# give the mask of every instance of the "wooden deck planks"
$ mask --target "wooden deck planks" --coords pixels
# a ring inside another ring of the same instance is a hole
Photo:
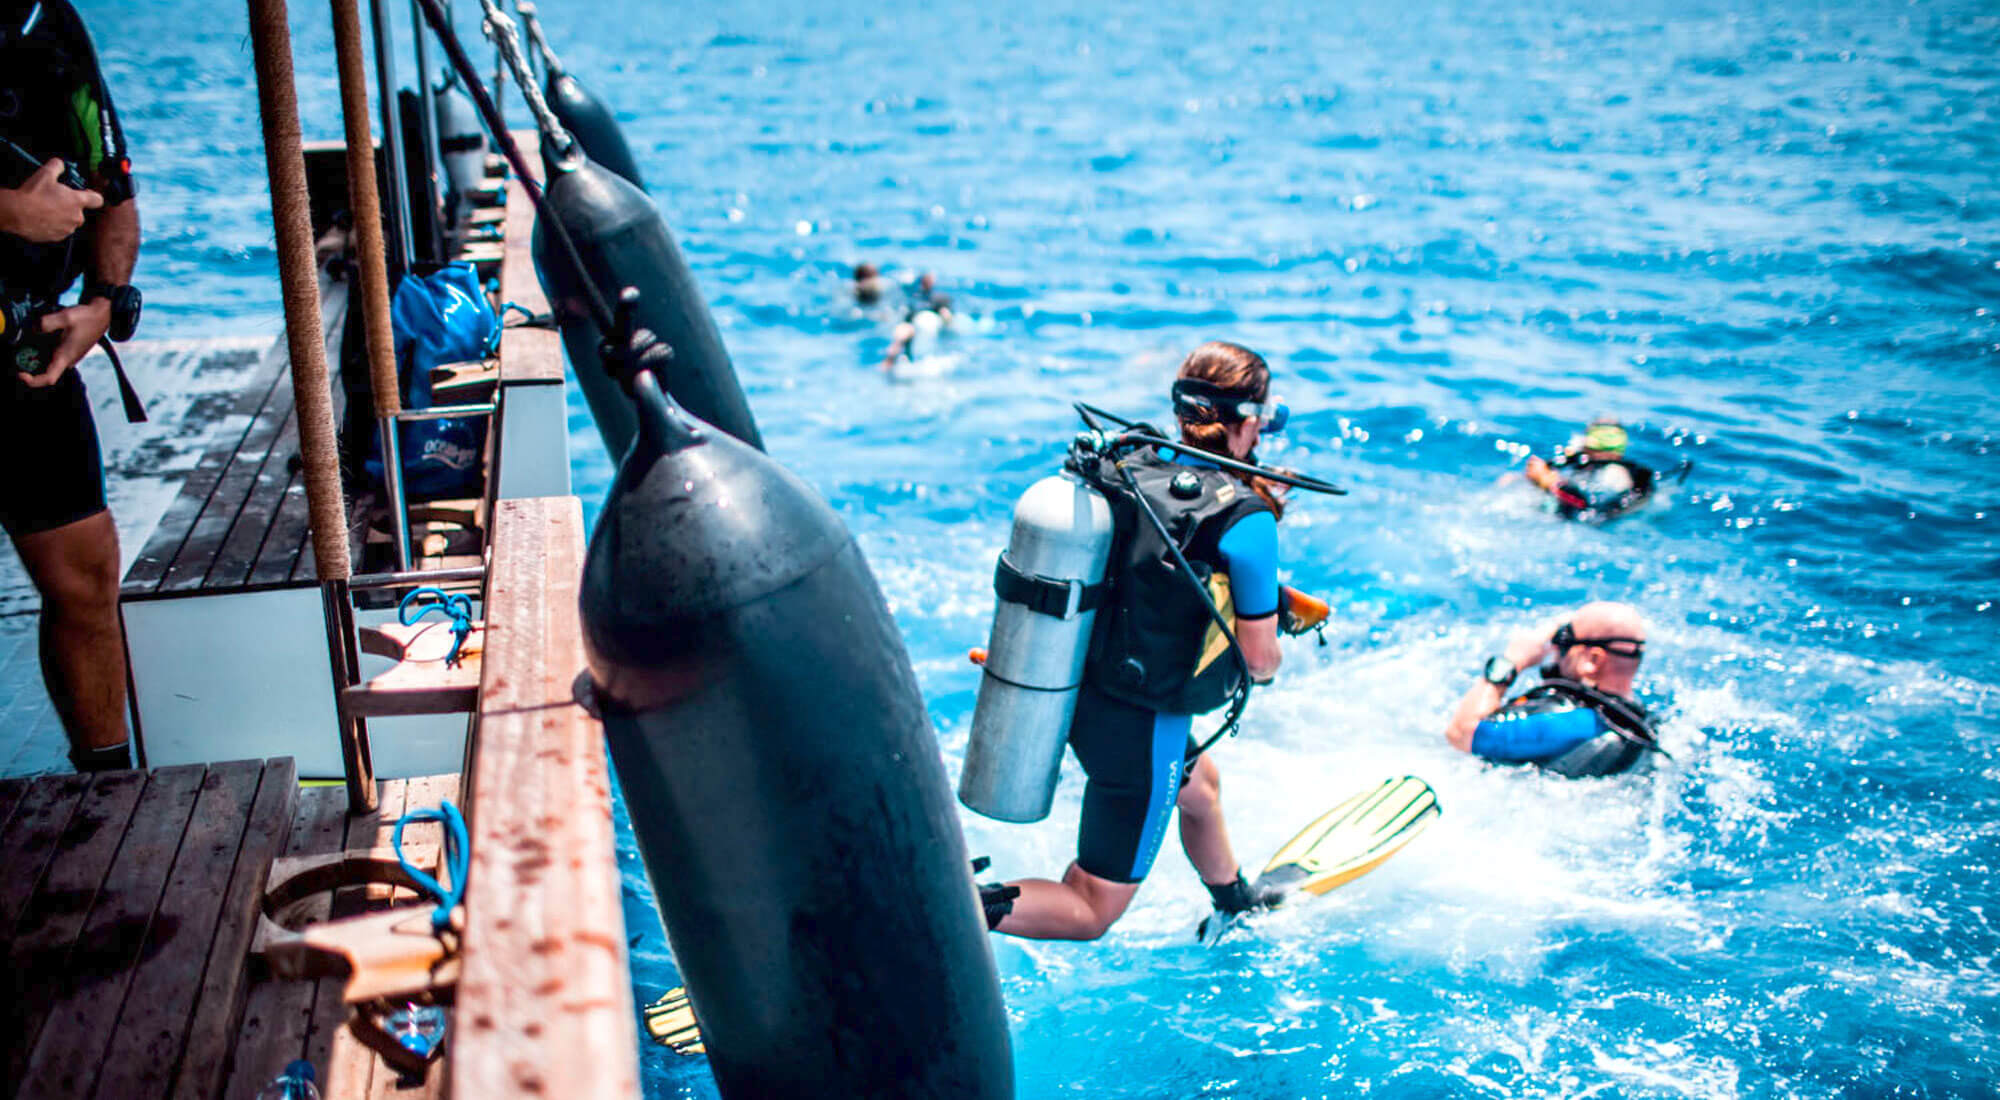
[[[274,444],[286,420],[293,415],[292,387],[286,381],[272,387],[267,401],[257,410],[247,431],[233,442],[224,466],[156,591],[163,593],[188,592],[204,587],[217,556],[240,517],[260,526],[269,523],[270,515],[245,517],[243,508],[264,466],[272,457]]]
[[[285,378],[287,357],[281,340],[266,355],[232,409],[231,420],[242,418],[240,425],[222,437],[198,461],[125,576],[122,589],[126,595],[149,594],[156,590],[179,554],[188,535],[233,456],[237,444],[255,428],[256,417]]]
[[[57,839],[54,858],[12,929],[6,951],[6,974],[0,982],[0,1036],[7,1049],[0,1062],[0,1095],[13,1095],[50,1008],[65,984],[70,956],[146,785],[144,772],[105,774],[83,792]]]
[[[56,851],[58,839],[90,782],[87,775],[66,775],[36,786],[24,795],[4,830],[0,830],[0,852],[6,853],[8,864],[6,875],[0,875],[0,928],[11,929],[31,900],[44,871]]]
[[[357,1041],[344,1025],[349,1012],[342,999],[345,982],[343,978],[323,978],[317,984],[313,1021],[305,1057],[319,1069],[323,1096],[344,1098],[365,1096],[377,1062],[375,1055]],[[406,810],[407,783],[401,780],[380,783],[378,808],[372,813],[349,818],[345,846],[348,850],[388,849],[394,824]],[[395,890],[383,883],[340,890],[333,895],[331,917],[336,918],[387,908]]]
[[[300,551],[307,540],[303,479],[290,468],[297,448],[293,390],[285,344],[281,339],[266,354],[232,409],[226,430],[221,430],[184,483],[125,576],[121,591],[126,598],[228,592],[252,585],[310,582],[312,575],[298,576]],[[322,279],[321,308],[329,362],[338,364],[350,294],[348,283]],[[344,410],[344,390],[336,383],[332,392],[336,422]]]
[[[206,584],[226,588],[246,586],[264,546],[278,522],[286,490],[292,482],[291,459],[299,447],[296,408],[288,408],[280,429],[255,474],[237,521],[231,526],[207,572]]]
[[[235,1041],[228,1077],[219,1094],[227,1100],[251,1100],[260,1088],[278,1075],[290,1061],[304,1056],[318,990],[317,982],[281,981],[254,974]],[[338,786],[320,786],[301,789],[286,855],[317,854],[338,851],[344,846],[347,825],[345,788]],[[330,900],[322,895],[305,901],[302,916],[306,921],[326,918]]]
[[[249,838],[246,828],[264,769],[261,760],[244,760],[208,766],[148,933],[146,945],[112,1029],[110,1043],[94,1095],[112,1100],[157,1092],[176,1072],[217,930],[225,888],[240,849],[249,843],[268,852],[282,842],[282,837]]]
[[[206,960],[170,1096],[189,1100],[204,1100],[217,1094],[231,1054],[240,1041],[239,1029],[248,981],[246,962],[271,864],[288,843],[299,796],[295,766],[289,757],[266,762],[221,899],[213,942]],[[107,1100],[118,1095],[99,1088]]]
[[[466,931],[452,1068],[453,1095],[491,1099],[534,1096],[638,1097],[636,1033],[615,859],[608,770],[601,729],[573,700],[572,681],[584,662],[577,602],[583,551],[581,508],[574,496],[504,500],[497,509],[486,607],[489,629],[471,788],[472,864],[468,882]]]
[[[151,773],[125,836],[70,958],[69,982],[52,1004],[22,1078],[21,1096],[88,1096],[103,1066],[112,1035],[109,1024],[116,1019],[137,965],[160,947],[173,928],[154,929],[154,915],[208,769],[194,764]]]

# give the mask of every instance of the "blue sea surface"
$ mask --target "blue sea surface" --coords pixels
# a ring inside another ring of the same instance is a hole
[[[1280,530],[1286,580],[1332,600],[1328,645],[1289,641],[1285,668],[1217,753],[1236,849],[1252,865],[1337,798],[1389,775],[1420,774],[1437,788],[1445,816],[1380,871],[1212,950],[1192,941],[1207,895],[1171,843],[1124,921],[1091,945],[993,940],[1011,1020],[1021,1097],[1990,1096],[2000,1063],[2000,662],[1995,655],[2000,589],[2000,11],[1983,2],[1517,4],[1477,0],[1224,8],[1182,0],[848,5],[547,0],[541,11],[563,60],[617,108],[648,181],[708,296],[772,453],[825,494],[861,541],[906,638],[951,776],[958,774],[992,606],[991,571],[1017,495],[1058,464],[1080,400],[1159,420],[1177,361],[1203,339],[1238,340],[1269,357],[1294,418],[1266,457],[1346,484],[1347,498],[1296,497]],[[141,165],[153,323],[188,333],[274,315],[277,299],[241,8],[87,2]],[[1652,625],[1643,692],[1664,705],[1669,760],[1645,775],[1582,782],[1484,765],[1447,748],[1440,729],[1477,668],[1516,631],[1592,597],[1633,601]],[[1694,470],[1641,514],[1605,527],[1561,523],[1509,474],[1601,412],[1625,418],[1636,459]],[[937,273],[966,319],[893,378],[878,370],[896,310],[858,308],[842,291],[847,267],[860,260]],[[1015,827],[964,814],[968,843],[1004,876],[1057,876],[1072,856],[1081,782],[1071,764],[1049,821]],[[640,997],[678,983],[630,838],[623,868]],[[336,136],[331,64],[320,9],[295,10],[308,136]],[[613,470],[579,396],[571,402],[575,482],[593,515]],[[714,1096],[705,1063],[646,1047],[645,1082],[654,1096]]]

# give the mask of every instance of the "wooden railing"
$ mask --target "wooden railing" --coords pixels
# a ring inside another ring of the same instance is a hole
[[[469,781],[472,842],[461,974],[450,1079],[453,1096],[491,1100],[516,1097],[635,1098],[639,1095],[634,1002],[629,974],[611,815],[610,777],[601,726],[573,700],[573,680],[584,665],[577,597],[585,548],[579,500],[566,496],[502,501],[495,517],[487,598],[485,663]]]

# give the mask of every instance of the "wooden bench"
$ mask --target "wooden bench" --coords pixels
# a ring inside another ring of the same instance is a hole
[[[231,412],[216,425],[210,446],[128,570],[120,591],[131,680],[133,724],[141,761],[159,767],[249,756],[293,756],[302,775],[333,778],[342,775],[325,617],[312,556],[303,471],[297,468],[298,432],[285,343],[280,338],[260,360]],[[322,315],[330,362],[338,362],[349,297],[347,282],[322,281]],[[343,398],[334,386],[337,410]]]
[[[248,1100],[296,1058],[313,1062],[326,1100],[397,1097],[415,1100],[443,1096],[441,1061],[420,1081],[402,1080],[344,1028],[343,978],[291,981],[274,978],[249,954],[269,872],[276,858],[386,848],[402,813],[458,797],[457,775],[382,782],[377,811],[350,819],[340,787],[299,787],[289,759],[0,781],[0,934],[7,962],[0,974],[0,1096]],[[307,900],[296,919],[322,920],[419,902],[409,889],[357,885]],[[405,849],[422,867],[435,868],[443,838],[439,825],[423,823],[406,829]]]
[[[0,1096],[209,1098],[220,1094],[226,1062],[235,1046],[247,988],[246,957],[267,871],[287,842],[299,793],[290,759],[0,781],[0,925],[7,945],[0,1021]]]

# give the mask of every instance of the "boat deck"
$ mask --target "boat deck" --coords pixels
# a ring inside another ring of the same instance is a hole
[[[266,976],[249,951],[269,869],[275,857],[387,846],[394,823],[405,810],[457,796],[457,776],[384,781],[378,812],[350,819],[340,786],[298,787],[290,759],[0,780],[0,928],[6,929],[7,960],[0,1006],[0,1096],[246,1098],[301,1056],[318,1066],[326,1098],[442,1096],[442,1075],[435,1061],[427,1081],[402,1081],[346,1031],[341,978],[286,982]],[[350,888],[315,903],[335,917],[416,901],[409,892],[376,886]],[[436,825],[406,830],[406,845],[421,862],[434,862],[440,841]]]

